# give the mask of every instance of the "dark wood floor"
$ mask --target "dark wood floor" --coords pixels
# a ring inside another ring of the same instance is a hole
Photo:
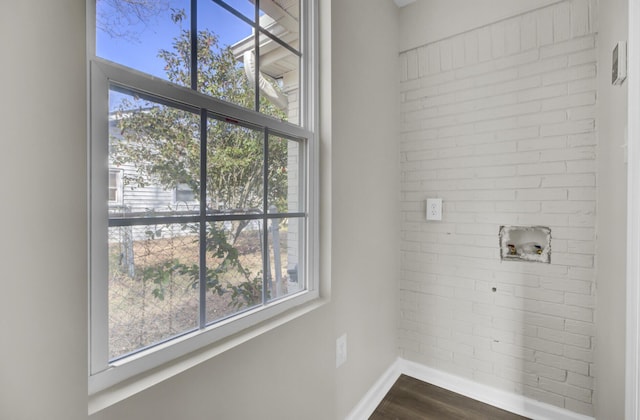
[[[520,420],[526,418],[471,399],[436,386],[418,380],[402,374],[368,420],[458,420],[462,419],[473,420]]]

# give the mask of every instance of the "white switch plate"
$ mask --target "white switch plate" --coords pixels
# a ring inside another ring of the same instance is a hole
[[[336,341],[336,368],[340,367],[340,366],[346,362],[347,358],[347,335],[343,333]]]
[[[438,221],[442,220],[442,198],[430,198],[426,200],[426,219],[429,220]]]
[[[622,41],[617,43],[613,50],[612,65],[612,84],[618,86],[623,84],[627,76],[627,46],[626,42]]]

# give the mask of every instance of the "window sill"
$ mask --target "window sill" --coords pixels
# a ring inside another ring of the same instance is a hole
[[[240,345],[252,339],[279,327],[308,313],[312,312],[328,303],[328,299],[318,298],[305,305],[300,306],[228,338],[220,341],[183,357],[105,389],[89,396],[88,403],[88,414],[91,415],[120,402],[132,396],[185,371],[197,365],[207,361]]]

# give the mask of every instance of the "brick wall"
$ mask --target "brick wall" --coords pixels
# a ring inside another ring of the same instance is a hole
[[[580,413],[592,415],[595,282],[594,278],[596,190],[596,65],[597,29],[595,0],[575,0],[562,2],[401,53],[401,67],[402,270],[400,288],[399,346],[404,358]],[[500,225],[539,225],[551,227],[551,264],[499,260],[498,232]],[[425,221],[425,198],[442,197],[444,210],[442,222]]]

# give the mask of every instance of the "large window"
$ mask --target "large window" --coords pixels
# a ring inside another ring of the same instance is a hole
[[[121,0],[97,0],[95,56],[91,60],[91,202],[90,389],[92,393],[233,334],[318,296],[314,234],[316,223],[316,143],[313,132],[310,0],[192,0],[144,2]]]

